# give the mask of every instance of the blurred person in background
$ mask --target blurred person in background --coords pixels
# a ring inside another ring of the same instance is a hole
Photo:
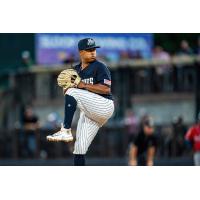
[[[143,57],[141,53],[141,51],[137,50],[133,52],[131,52],[131,58],[136,59],[143,59]]]
[[[193,147],[194,156],[193,154],[194,163],[196,166],[200,166],[200,111],[198,115],[198,120],[197,124],[194,124],[187,132],[185,138],[188,144],[189,145]]]
[[[120,56],[120,60],[124,60],[137,59],[142,59],[142,56],[140,51],[138,50],[134,51],[124,50],[123,52],[123,50],[119,52]]]
[[[120,60],[129,60],[130,58],[129,52],[126,50],[122,50],[124,51],[120,51]]]
[[[165,51],[164,50],[161,46],[156,46],[153,50],[153,59],[156,59],[162,61],[170,61],[170,57],[171,58],[169,53]],[[168,66],[163,65],[166,67]]]
[[[133,111],[131,110],[133,109],[128,109],[126,112],[124,122],[125,128],[126,126],[126,131],[128,135],[128,143],[130,143],[134,139],[136,134],[138,131],[138,120]]]
[[[176,118],[175,119],[172,125],[173,129],[172,144],[172,152],[173,156],[182,156],[185,150],[185,140],[184,138],[187,130],[185,124],[184,125],[184,120],[182,116],[180,116]]]
[[[170,79],[171,65],[169,64],[161,64],[156,66],[156,89],[159,91],[163,90],[163,89],[167,91],[172,89],[172,87]],[[170,54],[164,50],[161,46],[156,46],[153,50],[153,56],[152,56],[155,61],[159,61],[168,62],[171,60]]]
[[[33,65],[33,62],[29,51],[23,51],[21,55],[22,59],[22,66],[25,67],[29,67]]]
[[[28,158],[32,157],[30,158],[36,157],[37,151],[37,140],[36,133],[37,135],[37,130],[39,127],[39,119],[35,113],[34,115],[33,109],[31,107],[27,107],[24,112],[23,114],[22,121],[22,125],[23,127],[25,140],[26,144],[25,143],[26,151],[26,156],[28,156]]]
[[[137,166],[135,165],[142,166],[152,166],[154,163],[154,158],[156,150],[157,144],[157,140],[154,134],[154,126],[153,119],[150,117],[149,117],[145,119],[144,120],[142,123],[141,129],[136,137],[132,143],[130,147],[129,156],[129,165],[132,166]]]
[[[182,40],[180,44],[180,49],[178,53],[178,55],[193,55],[194,52],[193,51],[188,42],[189,41],[183,40]]]
[[[178,88],[179,91],[188,90],[193,90],[195,82],[195,75],[194,70],[190,65],[186,65],[181,64],[177,65],[177,79],[178,83],[176,85],[180,86]],[[194,51],[190,46],[187,40],[182,40],[180,44],[180,49],[178,53],[176,54],[179,56],[187,58],[188,56],[192,56],[194,55]]]
[[[76,61],[75,60],[75,59],[73,54],[71,53],[67,53],[62,51],[58,53],[58,57],[60,61],[63,65],[67,65],[71,64]],[[68,66],[64,66],[66,67]]]

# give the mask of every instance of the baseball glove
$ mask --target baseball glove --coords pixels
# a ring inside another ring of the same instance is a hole
[[[63,88],[63,90],[65,90],[69,88],[76,87],[80,83],[81,79],[77,72],[75,71],[77,70],[71,69],[65,69],[67,70],[63,70],[58,76],[57,81],[59,86]]]

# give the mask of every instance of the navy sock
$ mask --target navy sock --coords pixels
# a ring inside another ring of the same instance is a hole
[[[77,103],[75,99],[75,98],[69,95],[65,95],[65,104],[64,119],[64,124],[63,122],[64,128],[68,129],[71,128],[71,125],[74,114],[76,110]]]
[[[74,166],[85,166],[85,155],[79,154],[75,154],[74,157]]]

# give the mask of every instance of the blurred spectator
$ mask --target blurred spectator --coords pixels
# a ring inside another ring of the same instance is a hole
[[[141,52],[138,50],[134,51],[136,52],[132,52],[131,57],[131,58],[136,59],[142,59],[143,58]]]
[[[124,122],[124,124],[126,128],[128,136],[128,144],[131,140],[132,142],[135,136],[138,131],[138,120],[134,114],[134,112],[130,109],[129,108],[126,112]]]
[[[130,56],[128,51],[124,50],[125,51],[121,51],[120,54],[120,59],[123,60],[130,59]]]
[[[189,45],[188,41],[184,40],[182,40],[180,44],[180,50],[178,54],[181,55],[193,55],[193,53],[194,53],[192,49]]]
[[[172,86],[170,76],[171,78],[171,73],[170,75],[171,69],[171,65],[167,64],[161,64],[156,66],[156,86],[155,84],[157,92],[158,91],[163,91],[161,90],[167,91],[172,90]],[[157,61],[169,62],[171,58],[168,52],[164,51],[162,47],[160,46],[156,46],[153,50],[153,58],[156,62]]]
[[[180,64],[178,65],[177,66],[177,81],[176,85],[178,85],[178,89],[179,91],[186,90],[190,91],[194,88],[195,80],[195,73],[191,66],[189,65],[184,65]],[[194,51],[193,50],[189,45],[188,41],[184,40],[182,40],[180,46],[180,50],[177,55],[184,57],[190,56],[194,55]]]
[[[120,54],[120,59],[122,60],[137,59],[142,59],[142,56],[140,51],[139,50],[133,51],[129,51],[125,50],[123,51],[122,51],[118,54]]]
[[[33,63],[32,59],[30,55],[30,52],[28,51],[23,51],[21,57],[22,55],[22,66],[25,67],[29,67],[33,65]]]
[[[25,110],[25,111],[22,118],[22,123],[24,132],[25,136],[24,134],[26,145],[26,156],[31,157],[36,157],[37,151],[37,140],[36,133],[37,135],[37,130],[39,127],[39,121],[38,117],[34,114],[32,109],[31,107],[27,107]]]
[[[142,122],[142,127],[140,131],[136,137],[134,141],[132,141],[132,143],[130,147],[129,156],[129,165],[133,166],[138,165],[143,166],[147,165],[148,166],[152,166],[154,163],[154,158],[157,145],[157,140],[154,134],[154,126],[153,121],[151,117],[144,119],[143,124]]]
[[[172,144],[172,152],[173,156],[182,156],[184,152],[185,148],[185,142],[184,138],[187,130],[185,124],[184,125],[184,120],[182,116],[177,117],[173,123],[173,127]]]
[[[58,54],[59,60],[60,60],[62,64],[66,65],[71,64],[76,61],[75,60],[75,59],[73,54],[71,54],[64,52],[59,52]]]
[[[162,47],[160,46],[156,46],[153,50],[153,58],[161,61],[169,61],[170,60],[170,56],[168,52],[164,51]]]
[[[193,148],[194,155],[193,160],[194,158],[194,163],[196,166],[200,166],[200,112],[198,115],[198,120],[197,124],[193,125],[188,131],[186,134],[185,138],[189,145],[191,145]]]

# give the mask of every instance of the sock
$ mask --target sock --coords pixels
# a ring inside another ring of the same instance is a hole
[[[85,166],[85,155],[79,154],[75,154],[74,157],[74,166]]]
[[[64,122],[63,124],[64,128],[68,129],[71,128],[71,125],[74,114],[76,110],[77,103],[74,97],[73,97],[69,95],[65,95],[65,105],[64,118]]]

